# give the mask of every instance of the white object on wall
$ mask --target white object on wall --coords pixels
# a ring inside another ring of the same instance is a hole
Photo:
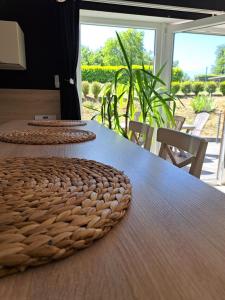
[[[19,70],[24,70],[26,69],[25,46],[24,39],[24,35],[18,23],[13,21],[0,21],[0,69]]]

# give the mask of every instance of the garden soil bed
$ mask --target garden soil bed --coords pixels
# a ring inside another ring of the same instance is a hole
[[[213,96],[216,105],[216,109],[215,111],[210,113],[210,116],[203,130],[201,135],[204,137],[211,138],[215,138],[217,135],[217,129],[218,119],[219,117],[218,112],[220,111],[224,112],[225,110],[225,96]],[[180,115],[185,117],[186,119],[185,123],[192,124],[194,120],[196,115],[193,110],[190,104],[192,98],[182,98],[182,100],[183,106],[181,103],[177,102],[177,104],[176,115]],[[90,106],[90,103],[95,108],[99,109],[101,104],[97,102],[85,101],[83,103],[83,110],[82,119],[85,120],[89,120],[97,113],[92,110],[85,108],[85,104],[86,105]],[[222,117],[220,129],[220,137],[221,135],[223,118],[223,114]]]

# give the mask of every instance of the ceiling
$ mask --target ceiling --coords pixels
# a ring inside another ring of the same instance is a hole
[[[220,1],[216,0],[212,1],[206,0],[191,1],[183,0],[122,0],[81,0],[81,8],[88,10],[103,11],[114,12],[128,14],[146,15],[155,17],[159,17],[176,19],[180,19],[195,20],[212,16],[217,15],[224,13],[225,8],[224,1]]]

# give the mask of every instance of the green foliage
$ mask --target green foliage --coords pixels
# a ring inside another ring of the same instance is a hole
[[[82,80],[84,80],[90,82],[97,81],[103,83],[110,82],[114,81],[115,75],[115,74],[118,70],[122,68],[126,68],[126,66],[122,66],[118,65],[120,66],[81,66],[82,74]],[[135,70],[137,69],[141,69],[141,66],[139,65],[133,65],[133,69]],[[151,66],[145,66],[146,69],[152,70],[154,68]],[[126,79],[122,78],[121,77],[120,82],[125,83],[126,83]]]
[[[89,93],[90,85],[89,87],[89,82],[87,81],[82,81],[82,92],[85,98],[86,98],[86,97]]]
[[[134,119],[135,111],[134,98],[135,100],[135,92],[141,109],[141,115],[140,119],[144,122],[147,122],[152,125],[162,126],[163,124],[174,123],[173,115],[174,115],[176,104],[174,96],[166,89],[165,84],[160,78],[163,67],[155,76],[149,68],[146,69],[143,63],[141,68],[134,68],[124,46],[119,34],[117,34],[118,41],[122,51],[124,60],[126,64],[116,71],[114,80],[111,84],[107,84],[104,90],[101,103],[101,110],[97,113],[95,117],[108,127],[121,133],[124,137],[128,137],[128,121]],[[121,78],[125,78],[126,85],[119,83]],[[120,116],[121,106],[125,112]],[[124,99],[124,95],[126,95],[126,99]],[[122,122],[126,125],[122,126]]]
[[[101,84],[98,82],[94,81],[91,86],[91,91],[94,96],[95,99],[97,100],[101,91]]]
[[[176,99],[173,94],[169,92],[165,86],[165,84],[160,78],[161,74],[163,70],[164,65],[155,76],[151,71],[144,70],[144,66],[142,70],[137,70],[136,75],[136,82],[135,87],[138,97],[140,103],[141,111],[141,118],[144,123],[149,123],[152,127],[156,126],[160,127],[165,125],[165,124],[174,126],[174,115],[176,107]]]
[[[189,95],[187,94],[191,93],[192,87],[192,83],[190,81],[186,81],[182,83],[181,84],[181,90],[185,95]]]
[[[221,93],[225,96],[225,81],[224,81],[220,83],[220,89]]]
[[[200,94],[198,93],[204,91],[204,83],[199,81],[200,82],[196,81],[192,83],[192,92],[196,95]]]
[[[81,55],[82,59],[81,61],[82,65],[112,65],[116,66],[125,64],[124,57],[117,38],[111,38],[107,39],[103,47],[96,50],[92,50],[88,47],[84,46],[81,47]],[[125,31],[121,32],[121,37],[123,40],[129,58],[132,58],[132,64],[140,64],[143,62],[146,64],[152,64],[152,53],[147,51],[144,47],[144,31],[137,30],[133,29],[128,29]]]
[[[114,80],[114,76],[117,71],[121,68],[124,67],[126,68],[126,64],[125,66],[117,65],[119,66],[113,66],[87,65],[83,65],[81,66],[82,74],[82,80],[90,82],[97,81],[102,83],[111,82]],[[174,67],[173,70],[173,75],[172,80],[175,81],[180,81],[182,80],[182,76],[184,76],[183,72],[180,68]],[[148,70],[153,71],[153,66],[151,65],[145,65],[145,69]],[[142,65],[133,65],[133,69],[135,70],[143,68],[142,67]],[[120,82],[125,83],[125,79],[120,79]]]
[[[216,89],[217,89],[217,85],[216,82],[212,81],[208,81],[206,84],[206,91],[210,94],[215,93]]]
[[[181,68],[177,67],[173,67],[172,72],[172,80],[175,81],[182,81],[184,74],[184,73]]]
[[[126,50],[127,55],[131,63],[135,65],[142,64],[143,61],[145,65],[146,64],[150,64],[152,61],[151,57],[151,53],[147,52],[144,47],[144,31],[133,29],[128,29],[120,33],[121,38],[123,41],[124,47]],[[117,37],[111,38],[107,40],[102,48],[103,60],[104,65],[124,65],[126,64],[123,53],[121,48]]]
[[[176,95],[180,89],[181,87],[181,86],[180,82],[174,81],[176,82],[171,82],[171,90],[172,94]]]
[[[81,46],[81,59],[82,65],[103,65],[103,56],[102,51],[101,49],[94,51],[90,49],[91,48],[85,46]]]
[[[93,119],[97,118],[96,119],[110,129],[118,131],[117,130],[117,125],[116,127],[117,122],[118,114],[117,116],[118,108],[118,104],[123,96],[123,92],[119,97],[115,94],[114,89],[114,84],[110,83],[106,83],[103,89],[102,93],[101,102],[101,106],[99,110],[99,108],[95,108],[92,104],[86,105],[86,108],[90,109],[94,111],[95,111],[95,115],[91,118]]]
[[[191,105],[195,113],[206,112],[211,112],[215,110],[215,103],[212,97],[211,96],[199,95],[195,97],[194,97],[191,102]]]
[[[213,72],[216,74],[225,74],[225,44],[221,45],[220,44],[217,48],[216,53],[216,58],[215,65],[213,69]]]

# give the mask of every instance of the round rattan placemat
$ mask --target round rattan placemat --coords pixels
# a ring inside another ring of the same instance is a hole
[[[33,120],[28,122],[28,125],[38,126],[55,127],[66,127],[79,126],[83,126],[87,124],[86,122],[79,120]]]
[[[39,128],[38,130],[36,129],[14,130],[6,132],[0,132],[0,141],[3,142],[19,144],[41,145],[58,144],[75,143],[79,143],[95,139],[96,135],[90,131],[73,129],[63,128]]]
[[[131,186],[128,178],[121,172],[109,166],[94,161],[72,158],[16,158],[0,159],[0,277],[24,270],[31,266],[37,266],[69,256],[78,250],[90,246],[93,241],[102,237],[123,217],[129,205],[131,197]]]

